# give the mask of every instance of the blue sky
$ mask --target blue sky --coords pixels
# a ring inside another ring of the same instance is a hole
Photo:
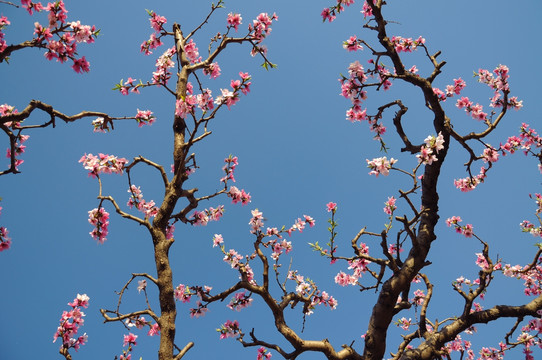
[[[237,185],[252,193],[252,204],[243,207],[230,204],[225,198],[204,205],[226,204],[226,214],[220,222],[201,227],[178,226],[171,254],[175,283],[211,285],[218,290],[234,283],[238,275],[222,262],[222,254],[212,247],[212,235],[221,232],[228,248],[249,254],[253,243],[248,224],[251,208],[262,210],[269,226],[289,226],[304,213],[315,217],[317,226],[293,237],[292,266],[339,300],[338,310],[320,309],[306,321],[304,336],[308,339],[329,339],[335,347],[355,340],[359,351],[375,295],[333,284],[334,275],[347,267],[342,264],[332,265],[311,251],[307,243],[328,240],[326,202],[338,202],[339,250],[349,257],[349,240],[363,227],[379,232],[387,219],[381,208],[388,197],[409,186],[408,179],[397,174],[376,178],[368,176],[365,159],[382,156],[365,123],[353,125],[344,119],[350,102],[340,96],[339,76],[352,61],[367,62],[369,53],[346,53],[341,42],[354,34],[376,45],[374,33],[362,28],[361,4],[355,4],[330,24],[322,23],[319,13],[333,1],[253,1],[229,0],[195,39],[202,52],[210,35],[223,30],[228,12],[242,13],[244,27],[260,12],[276,13],[280,17],[266,43],[277,69],[266,72],[245,46],[232,46],[217,59],[223,71],[220,78],[205,82],[215,94],[242,70],[252,74],[252,91],[229,111],[222,111],[210,126],[214,134],[196,148],[199,168],[192,181],[202,195],[218,189],[223,159],[230,154],[238,155]],[[102,32],[95,44],[81,46],[79,52],[91,62],[91,73],[75,74],[69,65],[46,61],[41,50],[26,49],[13,53],[9,64],[1,64],[0,102],[23,109],[30,99],[39,99],[70,115],[83,110],[103,111],[113,116],[135,115],[137,108],[152,110],[158,119],[151,127],[138,128],[134,122],[117,123],[112,133],[93,134],[90,119],[31,132],[20,174],[1,177],[1,225],[9,228],[13,248],[0,254],[0,272],[4,275],[0,288],[0,359],[32,359],[37,351],[49,358],[57,357],[58,344],[51,343],[60,315],[77,293],[89,294],[90,302],[83,330],[90,340],[73,358],[80,359],[111,358],[122,353],[122,335],[126,332],[120,324],[104,324],[98,310],[116,306],[116,294],[134,271],[154,273],[152,244],[145,230],[112,214],[109,239],[103,246],[90,239],[87,212],[97,206],[98,185],[77,162],[84,153],[109,153],[130,159],[140,154],[169,168],[171,161],[171,122],[175,105],[171,96],[157,88],[143,89],[142,94],[125,96],[110,90],[122,77],[149,79],[162,49],[147,57],[139,53],[139,45],[152,33],[145,8],[167,17],[169,26],[178,21],[186,32],[194,28],[208,12],[210,1],[159,2],[131,0],[80,2],[66,0],[70,20],[96,25]],[[391,21],[388,34],[406,37],[424,36],[430,52],[442,51],[441,59],[448,61],[435,85],[442,88],[459,76],[468,82],[464,94],[487,107],[492,91],[472,78],[472,71],[504,64],[510,68],[512,93],[524,101],[523,110],[509,113],[490,141],[495,146],[516,132],[523,121],[539,129],[540,50],[536,42],[542,31],[540,1],[453,1],[389,1],[383,13]],[[446,218],[458,214],[491,246],[490,254],[512,264],[530,262],[535,239],[518,231],[522,219],[534,220],[534,203],[527,194],[540,192],[540,176],[535,161],[520,154],[504,158],[491,170],[488,180],[472,193],[464,194],[454,188],[453,179],[466,176],[462,165],[468,157],[454,142],[440,178],[441,220],[426,272],[435,286],[435,298],[428,317],[442,319],[457,314],[462,304],[449,285],[457,276],[476,277],[475,253],[482,249],[474,240],[462,238],[443,225]],[[253,307],[234,314],[222,303],[214,304],[205,318],[189,319],[187,304],[178,304],[178,345],[196,341],[187,358],[256,358],[256,348],[244,349],[232,339],[219,341],[215,329],[228,319],[237,319],[247,333],[254,326],[256,334],[269,341],[280,341],[272,328],[271,313],[255,300]],[[406,85],[394,84],[388,92],[370,93],[366,103],[370,113],[389,100],[400,98],[410,108],[406,126],[420,144],[432,131],[430,114],[424,109],[422,95]],[[12,21],[5,34],[8,44],[30,39],[35,21],[45,22],[43,14],[32,17],[23,10],[0,3],[0,12]],[[489,290],[484,306],[525,301],[520,282],[498,278]],[[134,172],[133,182],[141,187],[146,199],[160,200],[162,193],[160,178],[150,169],[141,168]],[[470,338],[476,350],[481,346],[496,346],[510,323],[504,322],[478,327],[478,334]],[[103,176],[104,190],[123,203],[128,200],[126,177]],[[467,132],[480,126],[450,102],[444,105],[456,129]],[[411,170],[417,159],[399,153],[398,137],[393,134],[387,114],[389,155],[400,159],[398,166]],[[158,340],[141,334],[133,356],[145,359],[155,357]],[[429,68],[420,52],[402,57],[406,65],[416,64],[422,73]],[[124,305],[127,311],[144,307],[144,299],[133,289]],[[301,310],[295,309],[287,319],[297,331],[302,327]],[[394,329],[389,338],[390,351],[394,351],[399,332]],[[39,124],[45,117],[37,113],[28,120]],[[399,210],[408,211],[404,203],[398,202]],[[403,315],[415,319],[415,312]],[[372,249],[378,245],[366,240]]]

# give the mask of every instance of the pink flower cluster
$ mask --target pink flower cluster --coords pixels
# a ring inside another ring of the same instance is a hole
[[[135,117],[136,120],[138,124],[138,127],[142,127],[144,125],[152,125],[152,124],[156,119],[156,118],[150,110],[146,110],[144,111],[137,109],[137,113]]]
[[[397,53],[404,52],[412,52],[412,51],[417,49],[417,47],[422,45],[425,43],[425,39],[420,36],[418,39],[414,40],[411,38],[403,38],[399,36],[393,36],[391,40],[393,46],[394,46]]]
[[[139,84],[134,85],[134,81],[137,79],[133,79],[129,76],[125,83],[123,79],[122,78],[118,84],[115,84],[115,86],[112,90],[119,90],[122,95],[127,95],[131,92],[136,93],[134,94],[139,94],[139,88],[143,86],[144,86],[140,79]]]
[[[280,256],[283,252],[288,253],[292,250],[292,246],[291,242],[284,240],[280,241],[280,235],[278,235],[279,239],[275,239],[270,241],[269,243],[272,248],[273,252],[272,251],[271,258],[277,262]],[[269,230],[273,230],[268,228],[268,233],[269,235]]]
[[[444,141],[443,136],[440,131],[437,137],[433,136],[429,136],[424,140],[425,144],[420,150],[420,154],[416,155],[420,162],[426,165],[430,165],[434,162],[439,161],[435,154],[438,154],[440,150],[444,149]]]
[[[526,156],[530,153],[534,156],[540,158],[542,151],[542,137],[538,135],[536,131],[527,124],[526,123],[522,123],[519,136],[512,136],[508,138],[507,142],[503,145],[501,144],[501,150],[504,156],[507,152],[509,153],[513,153],[521,148]],[[542,173],[542,164],[539,164],[538,168]],[[533,148],[539,149],[538,153],[533,152]]]
[[[524,232],[530,233],[532,235],[536,237],[542,237],[542,227],[540,226],[536,226],[527,220],[525,220],[520,223],[521,231]]]
[[[167,85],[168,80],[171,78],[171,72],[168,70],[176,65],[175,64],[172,59],[176,52],[175,46],[164,52],[156,61],[156,70],[157,71],[153,72],[152,83],[159,86],[162,85]]]
[[[211,94],[211,90],[207,89],[203,89],[202,93],[197,95],[193,95],[193,86],[189,81],[187,84],[187,94],[185,98],[181,98],[176,101],[176,115],[184,119],[189,114],[194,114],[195,105],[196,106],[201,109],[203,113],[214,108],[214,101]]]
[[[368,2],[370,0],[366,0],[363,5],[361,13],[364,15],[364,18],[368,17],[373,15],[371,6],[370,6]],[[377,0],[372,0],[372,3],[375,4],[375,1]]]
[[[242,18],[240,14],[234,13],[229,13],[227,17],[227,21],[228,27],[233,27],[235,30],[236,31],[238,30],[238,26],[242,24]]]
[[[462,340],[461,336],[457,335],[455,339],[453,341],[446,343],[446,344],[443,350],[444,350],[449,354],[454,351],[456,351],[462,353],[467,353],[468,357],[467,356],[466,360],[474,360],[475,355],[473,351],[471,349],[471,342],[466,340]]]
[[[261,347],[258,349],[257,360],[268,360],[270,359],[272,355],[266,348],[262,347]]]
[[[209,75],[211,79],[216,79],[221,74],[221,70],[219,65],[217,62],[213,62],[208,66],[203,69],[203,73],[206,75]]]
[[[358,280],[365,274],[368,269],[368,265],[372,262],[363,258],[359,258],[357,259],[348,261],[349,267],[347,269],[354,270],[352,274],[347,274],[341,271],[335,276],[334,282],[342,286],[354,285],[358,284]],[[367,245],[361,242],[360,249],[361,253],[367,255],[369,254],[369,249]]]
[[[155,336],[160,334],[160,327],[158,323],[156,323],[152,324],[151,322],[146,320],[143,316],[139,317],[135,316],[136,317],[128,318],[125,322],[126,326],[131,327],[136,327],[137,329],[141,329],[146,326],[149,326],[149,330],[147,334],[149,336]]]
[[[199,51],[193,39],[190,39],[184,46],[184,50],[187,56],[191,63],[195,63],[200,62],[202,58],[199,55]]]
[[[8,232],[7,228],[3,227],[0,227],[0,252],[4,251],[9,249],[11,245],[11,240],[8,236],[7,238]],[[1,213],[2,207],[0,207],[0,215]]]
[[[25,152],[25,150],[26,146],[22,144],[27,141],[29,137],[29,135],[18,135],[18,140],[15,144],[14,155],[16,157],[20,155]],[[15,159],[15,170],[18,170],[18,166],[22,164],[25,161],[21,159]],[[10,160],[12,155],[11,148],[8,148],[6,152],[6,157]]]
[[[388,197],[388,199],[386,203],[385,201],[385,206],[383,210],[385,213],[391,216],[396,209],[397,208],[395,204],[396,203],[396,199],[392,196],[393,197]]]
[[[240,279],[242,279],[244,274],[246,277],[247,281],[251,283],[251,284],[255,284],[253,271],[248,263],[249,259],[244,263],[240,262],[243,260],[243,256],[238,253],[233,249],[230,249],[227,253],[222,247],[221,250],[225,255],[223,261],[229,264],[232,269],[239,270],[241,274]]]
[[[501,93],[508,94],[510,90],[508,82],[509,76],[509,69],[503,65],[499,65],[492,73],[484,69],[479,69],[478,73],[475,74],[480,82],[484,83],[494,90],[494,96],[491,98],[490,107],[497,108],[502,107],[504,105],[504,99],[501,99]],[[483,112],[483,108],[480,104],[473,105],[473,102],[467,97],[463,97],[458,100],[456,106],[461,109],[462,108],[475,119],[479,120],[488,121],[487,114]],[[506,104],[506,108],[518,110],[523,106],[521,101],[516,98],[518,97],[510,97]]]
[[[123,350],[123,354],[118,358],[121,360],[130,360],[131,358],[131,351],[133,350],[133,346],[137,345],[136,341],[138,336],[132,333],[127,334],[129,335],[124,335],[123,342],[123,347],[129,346],[127,350]]]
[[[4,105],[0,105],[0,117],[6,116],[12,114],[17,114],[18,112],[18,110],[14,108],[15,107],[7,104],[2,104]],[[4,123],[6,126],[11,127],[12,125],[12,123],[10,122],[8,123]]]
[[[483,270],[488,270],[490,267],[488,262],[485,256],[481,253],[476,253],[477,258],[475,263]]]
[[[62,63],[69,59],[73,61],[72,68],[78,73],[87,72],[91,69],[88,62],[84,57],[77,59],[77,44],[82,42],[87,43],[93,43],[98,34],[95,26],[81,25],[80,21],[70,23],[66,25],[67,13],[63,0],[61,0],[50,3],[45,7],[39,2],[33,2],[29,0],[21,0],[22,6],[32,15],[34,11],[39,12],[43,10],[49,11],[48,16],[49,25],[45,27],[36,22],[34,32],[36,36],[33,40],[34,46],[43,47],[47,49],[45,56],[48,60],[56,59]],[[2,46],[3,35],[0,31],[0,52],[5,50],[6,46]],[[58,35],[58,40],[52,40],[54,35]]]
[[[396,325],[400,327],[404,330],[408,330],[409,328],[412,324],[412,320],[410,317],[408,320],[404,317],[400,318],[402,319],[397,320],[397,322],[395,322]]]
[[[182,301],[184,303],[189,302],[191,298],[192,294],[189,287],[182,284],[180,284],[175,288],[174,292],[174,296],[178,301]]]
[[[252,38],[256,43],[262,42],[265,37],[272,31],[271,26],[273,20],[278,21],[278,16],[274,13],[271,17],[266,13],[260,13],[257,17],[252,24],[249,24],[249,32],[251,32]]]
[[[338,304],[338,303],[334,297],[330,295],[325,291],[320,292],[318,291],[313,297],[311,303],[309,307],[309,311],[308,315],[312,314],[312,310],[316,307],[314,306],[320,305],[329,306],[331,310],[335,310],[337,308]]]
[[[88,212],[89,216],[88,222],[95,228],[89,233],[93,239],[98,241],[102,245],[107,239],[106,237],[108,233],[109,218],[110,214],[102,207],[96,208]]]
[[[352,122],[360,122],[364,120],[368,120],[371,131],[375,132],[374,140],[382,141],[382,136],[386,131],[386,127],[380,122],[380,118],[375,116],[372,117],[367,115],[367,110],[362,108],[362,101],[367,98],[367,92],[363,90],[365,83],[368,78],[367,73],[371,78],[377,73],[382,87],[386,90],[392,85],[389,79],[390,73],[384,66],[379,64],[375,66],[375,70],[365,70],[358,60],[349,65],[348,71],[349,77],[342,77],[338,80],[341,84],[341,92],[342,96],[349,99],[352,104],[351,108],[346,111],[346,119]],[[371,59],[369,62],[373,63]]]
[[[7,47],[7,43],[4,38],[5,35],[4,35],[3,31],[6,26],[10,25],[10,22],[6,16],[0,16],[0,53],[2,53]]]
[[[246,193],[244,189],[239,190],[237,187],[233,186],[232,185],[227,193],[227,196],[231,198],[233,203],[235,204],[241,202],[243,206],[244,205],[249,204],[247,203],[251,202],[251,197],[249,193]]]
[[[474,190],[480,183],[484,182],[484,181],[487,176],[486,174],[487,168],[483,167],[482,167],[479,174],[473,177],[468,177],[454,180],[454,185],[463,192],[468,192]]]
[[[128,160],[124,158],[119,158],[115,156],[99,153],[99,155],[95,156],[91,154],[86,154],[77,162],[83,163],[84,168],[89,171],[89,176],[95,177],[102,173],[109,174],[113,173],[122,174],[125,166]]]
[[[261,212],[257,209],[253,210],[251,210],[252,217],[249,222],[249,225],[251,225],[251,233],[255,234],[259,234],[261,231],[261,229],[264,225],[263,219],[264,220],[262,212]]]
[[[235,336],[239,335],[240,330],[238,321],[232,321],[228,320],[217,330],[220,334],[220,339],[231,338],[235,337]]]
[[[471,102],[468,97],[461,97],[461,98],[457,100],[456,106],[460,109],[465,108],[465,111],[469,114],[475,119],[481,121],[487,121],[487,113],[483,112],[483,106],[479,104],[473,105],[473,104],[472,100]]]
[[[147,202],[143,199],[143,195],[139,187],[132,184],[128,191],[131,195],[129,201],[128,199],[127,205],[131,208],[135,206],[138,210],[145,214],[145,219],[149,219],[150,217],[154,217],[158,213],[158,209],[155,205],[157,204],[152,200]]]
[[[479,285],[480,283],[480,279],[478,278],[473,281],[465,278],[462,276],[458,278],[451,284],[457,289],[462,289],[463,284],[470,287]]]
[[[214,234],[213,239],[213,247],[220,246],[218,247],[222,246],[223,242],[223,238],[221,234]]]
[[[59,337],[62,341],[61,349],[67,350],[73,348],[77,351],[80,347],[86,343],[88,339],[86,333],[80,336],[76,336],[80,327],[83,326],[85,314],[81,311],[81,307],[87,308],[88,306],[89,297],[85,294],[78,294],[72,303],[67,304],[72,307],[72,310],[63,312],[60,321],[60,325],[54,335],[53,342],[55,342]]]
[[[413,292],[414,298],[410,299],[410,303],[411,301],[414,305],[419,306],[423,304],[425,300],[425,294],[423,290],[418,289]]]
[[[197,307],[195,308],[190,308],[190,317],[193,318],[199,318],[200,316],[204,316],[205,314],[208,310],[207,306],[202,304],[201,301],[197,301],[196,304]]]
[[[226,164],[222,169],[225,173],[226,175],[220,179],[220,183],[221,182],[227,183],[228,179],[235,183],[234,173],[235,169],[238,164],[238,158],[235,156],[230,155],[229,157],[224,159],[224,161]]]
[[[357,39],[358,38],[354,35],[355,36],[349,36],[351,37],[347,40],[343,42],[343,48],[349,51],[350,52],[359,50],[363,50],[363,46],[361,45],[361,41]]]
[[[466,83],[460,78],[456,79],[454,79],[454,85],[447,85],[446,88],[446,92],[444,92],[438,88],[433,88],[433,93],[438,96],[439,101],[447,101],[445,100],[449,97],[453,97],[455,95],[459,95],[464,88],[466,87]],[[458,100],[458,105],[460,102],[460,100]],[[461,98],[464,99],[469,99],[467,98]]]
[[[503,275],[508,277],[512,277],[523,280],[525,289],[524,290],[525,295],[530,296],[539,296],[542,292],[541,283],[542,285],[542,265],[540,265],[540,259],[538,259],[538,264],[531,268],[529,265],[524,266],[518,265],[512,266],[509,264],[505,264],[502,268]]]
[[[464,226],[459,225],[459,223],[463,221],[462,220],[459,216],[451,216],[453,217],[446,219],[446,223],[448,227],[452,227],[453,226],[455,228],[456,232],[461,234],[468,238],[472,237],[473,235],[473,227],[470,223]]]
[[[8,232],[7,228],[3,227],[0,227],[0,252],[4,251],[9,249],[11,245],[11,238],[8,237]],[[1,211],[1,206],[0,209]]]
[[[151,28],[152,28],[158,33],[163,30],[163,25],[168,22],[167,21],[166,17],[160,16],[153,11],[149,11],[150,18],[150,22]]]
[[[245,291],[237,293],[236,293],[227,306],[229,308],[236,311],[240,311],[244,308],[250,306],[253,300],[250,293],[247,295]]]
[[[303,215],[303,218],[298,218],[294,223],[287,231],[288,235],[292,236],[290,235],[294,231],[298,231],[302,233],[305,227],[305,224],[309,224],[310,227],[313,227],[315,224],[315,220],[311,217],[307,215]]]
[[[328,202],[330,203],[326,204],[326,208],[328,212],[331,212],[335,213],[337,209],[337,204],[333,202]]]
[[[462,90],[466,87],[466,85],[465,81],[460,78],[456,79],[454,79],[454,84],[452,85],[447,85],[446,88],[446,97],[453,97],[455,93],[455,95],[459,95]]]
[[[330,22],[334,21],[336,17],[336,14],[341,12],[345,10],[343,5],[349,6],[354,3],[354,0],[337,0],[337,5],[335,5],[329,8],[324,8],[322,12],[321,13],[322,18],[324,22],[327,20]],[[365,12],[366,10],[366,1],[363,8]],[[371,13],[368,15],[372,15],[372,11]]]
[[[210,206],[209,209],[205,209],[202,211],[197,211],[196,209],[192,215],[192,221],[191,219],[192,225],[199,225],[206,226],[208,222],[213,221],[217,221],[223,216],[224,210],[224,205],[219,205],[216,209]]]
[[[218,96],[215,100],[215,104],[219,105],[226,104],[229,110],[233,104],[236,104],[239,100],[239,91],[246,95],[250,92],[250,88],[251,82],[250,83],[251,76],[247,73],[240,72],[239,74],[242,80],[231,80],[230,85],[233,90],[232,92],[228,89],[221,89],[222,95]]]
[[[392,158],[389,160],[385,156],[380,158],[375,158],[371,160],[366,159],[367,167],[371,169],[368,175],[374,175],[377,177],[381,174],[385,176],[389,176],[389,171],[392,167],[397,161],[396,159]]]
[[[329,295],[328,293],[324,291],[320,292],[320,291],[313,282],[313,281],[309,279],[305,279],[303,276],[298,274],[297,270],[288,272],[287,279],[291,280],[296,282],[296,287],[295,291],[297,295],[304,297],[310,296],[311,304],[307,307],[305,314],[310,315],[313,313],[315,306],[319,305],[330,306],[331,310],[335,310],[338,305],[338,303],[334,297]]]
[[[151,27],[154,31],[150,36],[150,38],[142,43],[140,47],[140,51],[149,56],[152,52],[151,50],[155,49],[163,44],[161,40],[161,31],[164,30],[163,25],[167,22],[166,18],[157,14],[151,10],[147,10],[147,12],[150,17],[150,23]]]

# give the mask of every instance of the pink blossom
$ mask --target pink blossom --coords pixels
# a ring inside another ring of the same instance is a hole
[[[11,247],[11,238],[10,238],[7,236],[9,232],[6,227],[0,227],[0,252],[7,250]]]
[[[413,304],[418,306],[423,304],[425,297],[425,295],[423,291],[419,289],[414,291],[414,298],[410,301],[414,303]]]
[[[257,43],[260,43],[271,31],[271,25],[273,20],[278,20],[278,16],[274,13],[271,17],[266,13],[260,13],[257,17],[252,24],[249,24],[249,31],[252,35],[252,39]]]
[[[193,39],[190,39],[189,42],[184,45],[184,50],[187,56],[191,63],[196,63],[200,61],[201,61],[201,57],[199,55],[199,51]]]
[[[246,193],[244,189],[239,190],[237,187],[233,186],[232,185],[227,193],[227,196],[231,198],[233,203],[235,204],[241,202],[243,206],[244,205],[249,204],[247,203],[251,202],[251,197],[249,193]]]
[[[242,24],[242,18],[240,14],[234,13],[229,13],[227,19],[227,24],[235,29],[235,31],[237,31],[240,24]]]
[[[191,308],[190,311],[190,317],[193,318],[199,318],[200,316],[204,316],[208,309],[207,307],[202,305],[201,301],[197,301],[196,306],[197,304],[197,308]]]
[[[386,202],[385,203],[384,212],[387,214],[391,216],[396,208],[398,208],[395,206],[396,200],[392,195],[392,197],[388,197],[388,201]]]
[[[123,347],[129,345],[127,346],[137,345],[137,344],[136,340],[138,336],[133,334],[134,333],[129,333],[128,335],[124,335]]]
[[[232,321],[228,320],[217,330],[220,334],[220,339],[222,339],[234,337],[238,335],[240,330],[238,321]]]
[[[236,311],[239,311],[251,305],[252,299],[250,294],[248,295],[247,296],[245,291],[237,293],[236,293],[227,306],[229,308]]]
[[[334,15],[332,15],[329,8],[325,8],[321,13],[321,15],[323,19],[324,23],[327,19],[330,23],[331,22],[337,17]]]
[[[212,63],[207,67],[203,69],[203,73],[206,75],[210,75],[211,79],[214,79],[221,75],[221,70],[217,62],[213,62],[215,63]]]
[[[135,117],[136,120],[138,124],[138,127],[142,127],[144,125],[151,125],[156,119],[156,118],[150,110],[146,110],[144,111],[137,109],[137,113]],[[131,79],[130,77],[129,80]]]
[[[399,36],[393,36],[391,40],[392,43],[397,53],[404,52],[411,52],[417,48],[419,46],[424,44],[425,43],[425,39],[420,36],[418,39],[414,40],[411,38],[403,38]]]
[[[488,162],[495,162],[498,160],[499,156],[499,154],[495,149],[491,148],[485,148],[483,152],[483,161],[487,163]]]
[[[268,350],[263,347],[261,347],[258,349],[257,360],[268,360],[270,359],[272,355]]]
[[[404,317],[400,319],[399,319],[396,324],[402,328],[404,330],[408,330],[412,323],[412,319],[410,317],[408,320]]]
[[[335,212],[337,207],[337,204],[333,202],[329,202],[326,206],[328,212]]]
[[[181,301],[185,303],[190,301],[191,297],[190,289],[186,286],[182,284],[179,284],[174,290],[174,296],[176,300]]]
[[[108,221],[110,214],[102,207],[98,208],[100,209],[96,208],[88,212],[89,216],[88,222],[95,227],[90,233],[91,237],[96,240],[102,245],[107,239],[109,221]]]
[[[44,9],[43,5],[39,2],[35,3],[29,0],[21,0],[22,7],[26,9],[30,15],[33,15],[33,11],[40,12]]]
[[[358,42],[356,35],[352,36],[347,40],[343,42],[343,48],[349,51],[350,52],[359,50],[363,50],[363,49],[362,45]]]
[[[146,280],[144,279],[139,281],[138,280],[138,285],[137,289],[140,294],[141,291],[145,291],[147,284]]]
[[[383,157],[379,158],[376,158],[372,160],[365,159],[368,165],[366,166],[371,169],[370,175],[374,175],[378,177],[379,173],[385,176],[389,176],[389,171],[392,167],[392,166],[398,161],[393,158],[392,158],[388,161],[387,157]]]
[[[215,234],[213,237],[213,247],[220,246],[223,244],[223,238],[221,234]]]
[[[250,221],[249,220],[249,225],[251,225],[251,233],[255,234],[261,231],[261,229],[264,225],[263,220],[263,216],[262,212],[258,211],[258,209],[256,209],[251,211],[252,215],[252,217]]]
[[[468,97],[461,97],[461,98],[457,100],[456,106],[460,109],[464,108],[468,108],[467,109],[471,107],[473,103],[474,102],[470,101]]]
[[[67,304],[73,308],[77,307],[81,307],[88,308],[89,303],[89,297],[85,294],[77,294],[77,296],[73,301],[73,302]]]
[[[354,279],[349,275],[341,271],[335,277],[335,283],[336,283],[342,286],[352,285],[355,284],[356,280],[357,279]]]
[[[154,323],[156,324],[153,324],[147,334],[149,336],[161,335],[160,334],[160,327],[158,323]]]
[[[151,18],[150,19],[149,18],[151,27],[158,33],[163,29],[163,25],[168,21],[165,17],[157,15],[155,12],[151,11],[150,14]]]
[[[89,176],[95,177],[101,173],[113,173],[122,174],[124,170],[125,164],[129,161],[124,158],[118,158],[112,155],[102,154],[101,153],[97,156],[90,154],[86,154],[78,161],[83,164],[84,168],[89,171]]]
[[[163,45],[163,43],[160,38],[156,36],[156,33],[152,33],[149,39],[143,42],[140,47],[140,52],[142,52],[146,55],[148,55],[152,54],[152,49],[155,49],[162,45]]]
[[[53,340],[54,343],[59,337],[62,341],[61,349],[68,349],[72,348],[77,351],[82,345],[85,345],[88,340],[86,333],[77,337],[77,332],[84,322],[83,317],[86,315],[80,310],[80,306],[87,307],[89,298],[86,294],[78,294],[76,299],[71,303],[67,303],[72,307],[72,311],[64,311],[61,316],[60,321],[60,325],[54,335]]]
[[[156,70],[153,74],[152,83],[158,85],[167,85],[168,80],[171,78],[171,73],[169,69],[174,67],[175,63],[173,62],[172,58],[176,53],[175,47],[172,47],[164,52],[157,60],[155,66],[156,64]]]

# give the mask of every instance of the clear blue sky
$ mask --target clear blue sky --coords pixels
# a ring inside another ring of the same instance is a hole
[[[90,341],[73,357],[80,360],[113,357],[122,353],[122,335],[126,332],[120,324],[102,324],[99,308],[114,309],[119,291],[132,272],[154,272],[152,245],[146,230],[111,213],[109,240],[102,246],[90,238],[87,212],[97,206],[97,184],[77,162],[84,153],[105,153],[130,158],[141,155],[170,168],[174,98],[155,87],[127,97],[110,90],[122,77],[149,79],[162,49],[147,57],[139,53],[139,46],[152,32],[145,9],[152,9],[189,32],[208,13],[210,1],[156,2],[137,0],[66,1],[70,20],[95,25],[103,31],[95,44],[80,46],[80,53],[91,62],[90,74],[75,74],[69,65],[46,61],[41,50],[27,49],[13,53],[9,64],[1,64],[0,104],[8,103],[22,110],[31,99],[39,99],[70,115],[83,110],[103,111],[113,116],[135,115],[137,108],[153,110],[158,119],[152,127],[138,128],[134,122],[118,123],[110,134],[94,134],[89,120],[30,132],[21,174],[1,177],[2,214],[0,224],[9,228],[13,248],[0,254],[0,320],[0,359],[34,359],[37,353],[50,360],[58,356],[58,344],[51,343],[60,316],[77,293],[86,293],[91,298],[83,329]],[[178,225],[171,254],[175,283],[211,285],[218,290],[236,282],[238,275],[222,262],[222,254],[212,247],[212,234],[222,233],[227,246],[245,254],[251,252],[252,240],[248,224],[251,208],[262,210],[269,226],[289,226],[304,213],[315,217],[317,226],[293,237],[293,266],[339,300],[338,310],[319,309],[307,320],[303,337],[310,339],[328,338],[336,347],[356,340],[359,352],[375,295],[337,286],[332,280],[336,273],[347,268],[342,264],[333,266],[309,249],[307,243],[328,240],[326,202],[338,202],[339,250],[349,257],[349,240],[363,227],[379,232],[387,217],[381,210],[387,197],[408,186],[407,179],[395,174],[386,178],[369,177],[365,159],[382,156],[365,123],[351,125],[344,117],[350,102],[340,96],[339,77],[355,59],[365,64],[369,54],[345,52],[341,42],[354,34],[376,45],[374,33],[362,29],[361,0],[330,24],[321,22],[320,11],[334,1],[252,1],[230,0],[195,40],[203,53],[210,35],[223,30],[228,12],[242,13],[244,27],[260,12],[278,13],[279,19],[266,42],[270,58],[279,68],[268,72],[259,67],[261,60],[251,58],[247,46],[233,46],[217,59],[224,73],[216,80],[206,82],[216,95],[240,70],[253,74],[252,91],[229,111],[222,111],[211,125],[214,134],[196,149],[200,168],[192,179],[202,195],[218,189],[223,159],[231,153],[239,157],[237,185],[251,192],[253,203],[244,207],[231,205],[224,197],[205,206],[225,203],[227,211],[222,221],[198,228]],[[512,93],[525,102],[521,112],[510,112],[499,130],[490,140],[495,146],[516,132],[523,121],[542,131],[539,118],[540,48],[536,43],[542,32],[542,4],[537,1],[389,1],[383,13],[391,22],[388,34],[409,37],[424,36],[431,52],[442,51],[441,59],[448,61],[435,85],[443,88],[459,76],[468,82],[464,94],[487,106],[492,92],[472,78],[472,71],[504,64],[510,68]],[[476,242],[460,237],[444,226],[444,219],[456,214],[474,225],[476,233],[491,244],[491,254],[513,264],[529,262],[535,239],[518,231],[522,219],[534,220],[534,204],[527,194],[540,192],[540,176],[534,160],[518,154],[498,162],[484,185],[466,195],[453,188],[453,178],[466,177],[462,165],[468,157],[455,142],[440,179],[441,215],[437,240],[428,259],[434,263],[425,270],[435,285],[435,297],[429,311],[429,319],[453,317],[461,307],[460,297],[451,291],[451,282],[459,276],[476,277],[475,253],[481,250]],[[257,302],[241,313],[234,313],[218,302],[203,319],[189,319],[187,304],[178,304],[178,345],[196,341],[187,358],[222,358],[255,359],[256,348],[244,349],[232,339],[219,341],[215,329],[228,319],[237,319],[247,333],[255,326],[257,335],[271,342],[279,339],[272,330],[271,313]],[[405,85],[394,85],[388,93],[370,93],[367,103],[370,113],[390,99],[401,98],[409,108],[407,128],[418,133],[418,143],[432,132],[430,114],[424,110],[422,95]],[[5,32],[8,44],[30,39],[34,21],[45,22],[43,14],[31,17],[23,10],[0,3],[0,12],[13,23]],[[520,283],[506,278],[490,288],[484,306],[525,301]],[[142,168],[134,172],[133,182],[142,188],[145,198],[159,202],[162,194],[160,179],[154,171]],[[482,346],[495,346],[510,324],[505,322],[478,327],[479,333],[471,338],[476,351]],[[126,177],[103,175],[104,191],[116,197],[121,204],[128,200]],[[398,138],[391,131],[389,113],[385,121],[390,131],[385,141],[392,147],[389,155],[400,159],[398,166],[411,170],[417,160],[398,153]],[[159,338],[147,338],[142,331],[133,357],[155,358]],[[444,104],[457,129],[480,125],[449,103]],[[144,301],[134,288],[124,305],[127,311],[144,307]],[[428,67],[420,53],[404,57],[406,64],[417,64],[421,72]],[[301,311],[297,308],[288,318],[294,329],[302,329]],[[399,332],[391,331],[389,351],[395,350]],[[39,122],[46,118],[37,112],[29,121]],[[398,202],[399,210],[408,211],[404,203]],[[413,311],[403,316],[415,318]]]

